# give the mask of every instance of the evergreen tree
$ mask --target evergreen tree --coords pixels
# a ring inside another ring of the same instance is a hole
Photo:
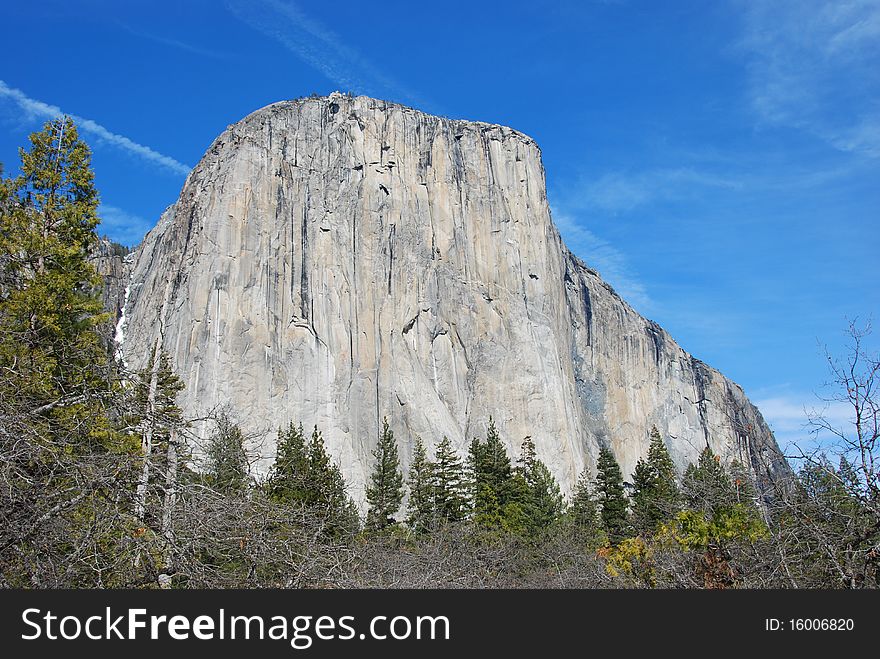
[[[308,487],[309,454],[302,424],[296,425],[291,421],[287,428],[278,430],[278,435],[275,461],[270,469],[269,474],[264,486],[266,493],[274,500],[280,502],[306,501],[308,497]]]
[[[632,491],[631,504],[632,520],[636,530],[642,533],[650,532],[653,528],[652,503],[652,495],[657,482],[656,474],[647,461],[640,458],[637,462],[632,477]]]
[[[134,563],[138,567],[152,563],[156,554],[151,543],[157,531],[163,540],[158,578],[161,586],[166,587],[170,584],[175,546],[175,516],[182,471],[181,464],[185,465],[184,446],[179,433],[186,424],[176,401],[177,394],[185,387],[172,368],[169,355],[163,351],[157,341],[147,366],[130,377],[125,392],[122,417],[125,430],[137,432],[141,440],[141,462],[135,495],[134,515],[145,531],[150,527],[151,533],[142,535]]]
[[[601,520],[599,512],[599,505],[592,491],[588,470],[584,469],[579,477],[572,495],[569,513],[574,526],[582,533],[589,536],[595,535],[601,526]]]
[[[731,547],[738,543],[751,543],[766,536],[767,529],[753,500],[742,501],[737,490],[738,485],[745,488],[742,493],[747,494],[748,484],[740,482],[737,486],[718,456],[707,446],[701,453],[696,465],[691,464],[686,471],[682,483],[682,491],[686,506],[666,528],[666,533],[689,550],[700,549],[702,555],[696,567],[697,576],[702,578],[704,588],[725,588],[735,584],[737,577],[736,571],[731,563]]]
[[[239,492],[245,489],[249,481],[249,465],[244,445],[244,437],[239,427],[230,420],[225,414],[221,414],[216,420],[216,429],[209,439],[206,455],[205,479],[210,486],[219,491],[227,493]]]
[[[777,514],[775,524],[787,531],[780,539],[786,555],[786,568],[798,572],[802,582],[810,587],[859,588],[880,586],[880,571],[877,567],[876,547],[880,546],[880,531],[877,515],[870,512],[871,501],[859,498],[861,484],[855,481],[855,471],[845,456],[840,456],[839,467],[835,468],[824,454],[803,464],[798,474],[798,486],[786,494],[786,505]]]
[[[355,532],[360,525],[355,505],[347,493],[344,478],[338,466],[332,463],[326,449],[322,435],[315,425],[309,441],[305,440],[302,426],[290,423],[286,430],[279,430],[276,459],[263,486],[264,491],[274,501],[289,506],[300,507],[329,535],[343,535]]]
[[[696,465],[690,464],[686,471],[682,483],[682,488],[685,500],[689,508],[706,512],[710,514],[721,506],[727,505],[734,502],[735,496],[733,484],[720,459],[707,445],[700,455]]]
[[[306,492],[306,504],[314,507],[325,516],[328,532],[333,535],[344,534],[356,531],[359,525],[357,512],[353,502],[346,492],[345,480],[338,466],[332,463],[326,450],[322,435],[315,425],[307,448],[308,456],[308,478],[309,486]]]
[[[432,466],[433,475],[432,484],[434,499],[434,509],[438,520],[444,522],[455,522],[463,520],[467,514],[469,505],[464,467],[460,458],[453,448],[449,439],[445,435],[437,448],[435,454],[435,460]]]
[[[559,486],[544,463],[537,458],[534,440],[529,436],[523,440],[520,459],[516,471],[524,486],[523,494],[519,496],[527,530],[533,535],[545,530],[558,518],[562,511],[563,505],[563,500]]]
[[[152,405],[148,403],[151,374],[149,366],[136,374],[133,387],[135,422],[141,429],[147,424],[152,424],[158,441],[166,440],[172,430],[185,425],[182,412],[177,403],[177,396],[186,386],[172,368],[170,356],[163,350],[157,349],[151,357],[150,364],[158,358],[158,366],[156,370],[156,388]]]
[[[403,483],[403,475],[400,469],[398,449],[393,432],[388,425],[387,418],[383,418],[383,427],[377,447],[373,452],[375,460],[374,468],[366,492],[366,496],[369,506],[366,523],[366,527],[371,530],[381,530],[395,523],[394,516],[400,508],[404,494]]]
[[[158,341],[151,355],[149,364],[131,378],[124,410],[125,429],[136,431],[141,439],[141,470],[135,496],[135,516],[144,522],[148,505],[148,491],[153,478],[157,476],[161,479],[164,471],[166,482],[171,478],[176,482],[177,474],[178,448],[175,433],[185,425],[181,411],[176,402],[177,395],[185,386],[172,369],[169,355],[161,350]],[[170,465],[174,474],[166,473]]]
[[[751,474],[748,471],[740,462],[735,460],[729,465],[728,472],[733,492],[733,498],[738,503],[757,508],[759,498],[756,492]]]
[[[0,394],[11,406],[6,417],[6,424],[16,417],[16,412],[34,415],[29,426],[41,434],[85,439],[82,426],[75,417],[94,415],[96,421],[106,419],[101,402],[109,393],[106,368],[107,358],[97,327],[109,319],[97,294],[99,278],[88,256],[96,241],[98,194],[94,187],[88,147],[78,139],[76,127],[69,118],[48,121],[43,131],[30,135],[31,150],[21,149],[21,175],[11,180],[4,180],[0,193],[0,273]],[[89,424],[89,428],[106,427],[106,422]]]
[[[626,538],[629,527],[628,504],[622,475],[619,465],[610,449],[603,447],[600,451],[597,467],[596,489],[601,506],[601,517],[603,526],[608,536],[609,541],[615,544]]]
[[[0,554],[4,582],[9,585],[91,585],[112,583],[114,570],[123,563],[118,555],[130,533],[122,507],[131,499],[119,483],[136,483],[134,455],[138,449],[131,436],[116,431],[107,413],[114,401],[108,357],[99,329],[109,319],[98,296],[99,278],[88,257],[96,241],[98,195],[93,183],[89,148],[79,139],[74,123],[66,118],[51,121],[30,137],[30,149],[21,151],[20,175],[0,180],[0,454],[5,486],[0,489],[0,522],[3,538]]]
[[[107,383],[99,366],[107,361],[95,326],[108,319],[96,290],[100,280],[88,257],[96,241],[98,195],[94,187],[88,147],[78,139],[76,126],[67,118],[48,122],[43,131],[30,136],[31,150],[21,149],[21,175],[3,185],[3,212],[0,216],[0,262],[3,271],[2,310],[0,314],[0,360],[15,364],[15,372],[19,374],[17,398],[39,406],[41,402],[53,403],[53,409],[78,402],[95,388],[104,389]]]
[[[408,472],[407,483],[409,491],[407,525],[417,533],[422,533],[432,528],[436,515],[434,487],[434,464],[429,460],[423,443],[420,437],[416,437],[413,453],[413,457]]]
[[[502,510],[509,504],[514,503],[514,493],[515,485],[512,481],[513,473],[510,459],[493,420],[490,416],[485,443],[475,438],[470,445],[468,462],[471,473],[471,489],[475,516],[484,519],[490,519],[503,515]]]
[[[643,533],[652,533],[660,523],[671,518],[678,511],[680,495],[676,481],[675,466],[655,425],[651,431],[651,439],[647,460],[639,459],[633,474],[633,494],[632,498],[633,520],[637,530]]]

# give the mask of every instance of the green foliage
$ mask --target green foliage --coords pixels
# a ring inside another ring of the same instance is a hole
[[[332,534],[343,534],[356,532],[360,524],[356,509],[346,490],[345,480],[338,466],[332,463],[326,450],[322,435],[315,426],[308,447],[308,474],[310,485],[306,503],[325,513],[328,524],[328,531]]]
[[[702,555],[697,566],[697,573],[706,588],[725,588],[734,585],[738,576],[730,561],[732,548],[743,544],[754,543],[766,537],[768,530],[757,507],[751,499],[748,485],[740,467],[734,465],[733,472],[738,475],[735,479],[708,446],[701,453],[696,465],[690,465],[681,484],[686,507],[671,520],[662,524],[657,537],[665,544],[674,544],[686,552],[698,551]]]
[[[623,540],[614,546],[601,548],[597,554],[605,560],[605,569],[611,577],[622,577],[634,581],[638,586],[651,588],[656,585],[655,572],[653,561],[654,548],[641,537],[631,537]]]
[[[80,141],[72,120],[64,119],[47,123],[43,131],[30,136],[31,150],[19,150],[22,160],[21,175],[3,184],[3,211],[0,215],[0,262],[2,266],[0,321],[0,363],[13,366],[21,376],[17,383],[17,398],[38,407],[41,402],[69,401],[106,385],[98,365],[107,360],[95,326],[107,319],[99,298],[94,293],[98,280],[95,269],[88,260],[89,249],[97,240],[94,230],[98,222],[96,212],[98,197],[94,187],[88,147]]]
[[[568,515],[579,536],[587,541],[599,536],[602,531],[602,523],[599,503],[593,493],[589,473],[585,468],[580,475],[574,489],[568,511]]]
[[[601,507],[600,515],[603,527],[606,532],[611,543],[617,543],[626,537],[630,527],[628,509],[628,503],[624,488],[623,478],[619,465],[610,449],[602,447],[597,463],[596,491]]]
[[[308,480],[309,458],[307,444],[302,425],[295,425],[291,422],[286,429],[278,429],[278,435],[275,461],[270,469],[268,477],[264,484],[264,489],[272,499],[279,502],[306,501],[309,495],[307,490],[309,486]]]
[[[130,378],[126,404],[124,408],[124,423],[126,428],[142,433],[148,425],[152,430],[154,443],[166,442],[174,429],[185,425],[181,411],[176,402],[177,394],[184,389],[183,381],[173,372],[169,355],[156,347],[151,355],[148,365]],[[153,372],[153,363],[158,359],[155,382],[155,389],[151,395]]]
[[[96,291],[100,281],[88,255],[96,240],[98,194],[93,184],[89,148],[79,139],[74,123],[66,118],[48,122],[42,131],[30,135],[30,149],[21,149],[21,174],[13,178],[0,178],[0,462],[3,466],[4,486],[0,491],[0,572],[4,584],[32,585],[91,585],[116,582],[109,572],[126,550],[126,535],[131,529],[124,509],[130,494],[125,487],[135,482],[136,440],[116,430],[108,415],[114,391],[109,379],[108,355],[98,329],[108,320]]]
[[[249,470],[250,467],[244,445],[244,437],[238,425],[233,423],[227,415],[220,415],[216,420],[216,429],[209,439],[206,453],[205,474],[205,480],[215,490],[226,493],[243,491],[250,482]]]
[[[632,507],[634,526],[640,533],[649,534],[656,530],[659,524],[675,515],[680,505],[680,494],[676,481],[675,466],[656,427],[652,427],[650,445],[647,460],[639,460],[633,474],[633,484]]]
[[[831,587],[840,588],[877,587],[880,583],[880,524],[876,513],[877,498],[862,498],[863,484],[857,481],[852,465],[842,455],[836,468],[825,455],[820,455],[803,465],[798,473],[795,485],[785,496],[784,505],[776,507],[773,523],[791,570],[798,574],[798,584],[807,587]]]
[[[31,150],[21,149],[21,174],[12,180],[4,180],[0,192],[0,366],[4,370],[0,383],[2,397],[14,397],[21,410],[42,410],[40,422],[50,434],[53,421],[61,422],[59,408],[78,405],[101,417],[97,398],[109,391],[105,371],[100,368],[108,360],[96,327],[109,318],[103,313],[100,299],[95,293],[99,276],[88,259],[89,250],[96,241],[98,195],[94,187],[88,147],[80,141],[71,119],[58,120],[46,124],[44,130],[30,136]],[[83,432],[66,426],[57,429],[60,433]]]
[[[845,457],[841,457],[838,468],[834,467],[825,456],[821,456],[816,462],[805,464],[799,473],[799,479],[804,491],[809,499],[819,504],[827,521],[831,522],[834,518],[845,519],[851,519],[859,514],[861,505],[857,497],[853,494],[857,489],[858,485],[854,483],[855,475],[851,465]]]
[[[343,535],[355,532],[359,526],[357,511],[346,491],[345,481],[338,466],[332,463],[326,449],[322,435],[316,425],[309,440],[305,442],[302,428],[291,423],[285,431],[279,431],[277,455],[264,488],[268,495],[276,502],[293,506],[304,507],[324,520],[326,532],[331,535]]]
[[[547,530],[559,517],[563,508],[563,498],[558,484],[544,463],[537,458],[534,442],[530,436],[523,440],[520,459],[514,475],[514,487],[518,494],[513,497],[520,505],[525,523],[526,531],[533,536]]]
[[[424,444],[420,437],[416,437],[413,452],[413,457],[408,471],[407,484],[409,491],[407,525],[417,533],[424,533],[432,528],[436,515],[434,487],[434,464],[428,459]]]
[[[488,528],[508,528],[512,519],[508,520],[504,517],[509,513],[511,518],[520,518],[522,510],[518,500],[517,484],[513,480],[513,472],[510,458],[495,425],[494,420],[490,417],[485,441],[474,438],[469,449],[468,464],[471,474],[471,490],[474,518],[477,523]]]
[[[508,495],[507,489],[512,475],[512,468],[510,458],[495,425],[494,421],[490,416],[485,443],[475,438],[470,445],[469,456],[469,466],[472,473],[474,490],[475,507],[479,509],[481,505],[479,491],[487,488],[499,502],[506,502]]]
[[[437,448],[435,454],[435,460],[431,466],[432,476],[432,487],[434,499],[434,510],[438,521],[446,523],[462,521],[469,512],[468,488],[463,464],[460,458],[453,448],[450,440],[444,436]]]
[[[746,504],[734,504],[717,509],[717,513],[710,517],[697,510],[685,510],[678,513],[673,520],[661,528],[661,536],[667,535],[686,550],[705,549],[713,545],[717,546],[732,540],[740,540],[754,542],[766,536],[767,528],[756,514]]]
[[[704,511],[710,513],[719,505],[732,501],[735,497],[735,491],[732,482],[719,457],[707,446],[701,453],[696,465],[691,464],[686,470],[682,484],[683,493],[686,505],[690,508]]]
[[[404,495],[403,482],[403,475],[400,469],[398,449],[393,433],[385,417],[377,448],[373,452],[375,463],[366,492],[366,496],[369,507],[366,522],[367,529],[376,531],[381,530],[395,523],[394,516],[399,509]]]

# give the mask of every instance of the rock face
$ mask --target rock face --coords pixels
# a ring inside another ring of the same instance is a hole
[[[600,446],[610,445],[627,475],[647,450],[649,428],[656,423],[681,469],[707,445],[723,456],[750,464],[762,479],[786,468],[769,428],[738,386],[682,350],[662,328],[637,314],[592,270],[567,250],[549,214],[540,150],[532,139],[508,127],[440,118],[372,98],[335,95],[274,104],[255,112],[221,134],[186,181],[180,197],[128,259],[130,281],[118,332],[121,353],[132,368],[142,367],[158,337],[187,385],[179,400],[191,416],[225,405],[245,429],[265,439],[254,441],[264,471],[274,458],[275,429],[289,420],[318,425],[347,478],[354,498],[362,500],[382,417],[387,417],[401,443],[402,462],[407,466],[414,436],[421,436],[429,449],[447,435],[464,455],[470,439],[483,436],[491,414],[514,457],[524,436],[534,437],[538,454],[568,491],[585,465],[594,465]]]
[[[113,242],[103,237],[97,243],[90,257],[91,262],[101,276],[102,283],[101,298],[106,308],[119,314],[126,303],[124,290],[129,276],[129,270],[127,263],[130,250],[122,245]]]

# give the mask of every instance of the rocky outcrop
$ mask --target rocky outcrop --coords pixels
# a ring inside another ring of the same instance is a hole
[[[534,437],[538,454],[567,490],[585,465],[593,465],[601,445],[611,446],[627,474],[647,449],[649,428],[658,425],[678,466],[685,467],[707,444],[723,456],[748,462],[764,477],[786,467],[771,433],[740,387],[681,349],[661,327],[637,314],[601,277],[568,251],[550,217],[540,151],[532,139],[507,127],[441,118],[371,98],[335,95],[273,104],[246,117],[219,136],[187,180],[179,198],[131,256],[120,351],[133,368],[141,366],[158,336],[187,385],[179,400],[191,416],[226,405],[246,429],[262,437],[260,469],[271,464],[275,428],[291,419],[320,426],[356,497],[361,499],[382,417],[387,417],[401,442],[403,463],[408,464],[413,437],[420,435],[429,447],[447,435],[464,454],[471,437],[482,436],[491,414],[514,455],[525,435]]]
[[[116,312],[117,318],[125,304],[125,295],[124,291],[130,274],[127,257],[130,251],[127,247],[113,242],[106,238],[101,238],[95,245],[90,255],[90,260],[101,277],[102,287],[100,292],[105,308]]]

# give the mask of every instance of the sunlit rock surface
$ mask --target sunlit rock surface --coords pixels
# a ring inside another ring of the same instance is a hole
[[[707,445],[722,456],[751,465],[762,479],[785,467],[770,430],[739,386],[684,351],[661,327],[639,315],[564,245],[549,213],[540,150],[532,139],[508,127],[442,118],[371,98],[337,95],[277,103],[251,114],[221,134],[186,181],[180,197],[127,260],[129,269],[120,350],[130,367],[143,366],[158,336],[187,385],[179,400],[190,417],[225,406],[254,437],[252,444],[264,473],[274,457],[275,429],[290,420],[319,426],[356,499],[362,501],[381,418],[387,416],[400,442],[405,466],[417,434],[431,447],[447,435],[464,455],[470,439],[483,436],[491,414],[514,456],[526,434],[534,438],[539,456],[568,491],[585,465],[593,466],[601,445],[610,445],[627,475],[647,450],[649,428],[656,423],[681,469]]]

